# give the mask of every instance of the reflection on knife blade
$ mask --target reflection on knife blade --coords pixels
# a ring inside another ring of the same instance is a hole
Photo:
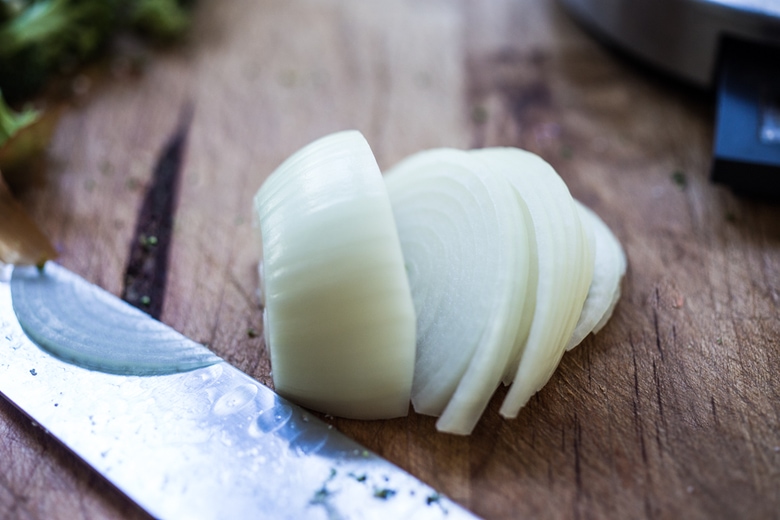
[[[85,368],[122,375],[161,375],[201,368],[220,362],[221,358],[212,353],[204,346],[189,339],[162,323],[152,319],[145,313],[96,286],[86,283],[79,277],[59,265],[50,262],[41,270],[34,268],[15,268],[10,284],[14,312],[23,330],[37,345],[56,357]]]
[[[110,374],[86,369],[59,360],[36,346],[23,331],[13,311],[11,288],[7,278],[0,282],[0,393],[52,434],[151,514],[160,518],[419,518],[474,518],[473,515],[404,471],[368,451],[301,408],[290,403],[223,361],[190,371],[148,376]],[[75,283],[91,286],[79,278]]]

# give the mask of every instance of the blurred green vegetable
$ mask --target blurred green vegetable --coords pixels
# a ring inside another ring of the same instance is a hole
[[[53,74],[75,71],[79,65],[96,56],[104,49],[112,36],[118,32],[135,31],[153,39],[169,41],[183,34],[189,26],[191,0],[0,0],[0,168],[7,170],[45,147],[51,125],[45,123],[35,110],[27,110],[17,113],[9,108],[3,96],[10,100],[20,100],[34,95]]]
[[[20,112],[13,111],[4,101],[0,92],[0,171],[7,182],[14,185],[21,185],[26,177],[27,169],[30,159],[38,155],[46,149],[56,125],[61,109],[57,106],[45,110],[35,110],[31,108],[25,108]]]
[[[51,74],[72,69],[100,52],[113,34],[125,30],[135,30],[153,38],[170,39],[182,34],[189,25],[189,11],[182,0],[0,0],[0,88],[9,98],[14,99],[29,95],[41,87]]]
[[[189,25],[189,13],[181,7],[183,3],[179,0],[135,0],[131,15],[131,22],[134,27],[142,32],[150,34],[157,38],[165,39],[174,38],[180,35]]]
[[[30,109],[26,109],[19,113],[14,112],[7,104],[4,100],[0,91],[0,150],[6,142],[20,130],[25,127],[34,123],[38,118],[39,114],[36,110]]]

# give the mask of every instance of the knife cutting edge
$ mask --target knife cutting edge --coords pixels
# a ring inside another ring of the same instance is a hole
[[[32,341],[23,328],[15,312],[12,285],[22,286],[38,277],[60,277],[77,293],[94,293],[110,307],[125,306],[135,312],[134,308],[50,261],[43,272],[32,275],[21,269],[6,268],[0,276],[0,393],[49,433],[64,444],[150,514],[163,519],[259,518],[392,519],[476,518],[475,516],[406,472],[359,445],[307,411],[291,403],[214,355],[198,369],[175,369],[151,376],[88,369],[60,359]],[[149,327],[176,332],[144,314]],[[90,313],[99,321],[102,309],[90,308]]]

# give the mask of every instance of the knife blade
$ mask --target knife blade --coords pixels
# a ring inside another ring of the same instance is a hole
[[[0,276],[0,394],[154,517],[168,519],[264,518],[295,519],[476,518],[474,515],[408,473],[361,446],[309,412],[292,403],[224,361],[190,371],[161,375],[121,375],[86,369],[58,359],[36,345],[23,330],[14,312],[9,267]],[[78,277],[76,283],[116,298]]]

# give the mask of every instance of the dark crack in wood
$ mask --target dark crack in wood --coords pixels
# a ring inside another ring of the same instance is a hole
[[[128,264],[125,272],[124,289],[122,297],[125,301],[159,319],[162,312],[166,285],[170,246],[172,239],[177,196],[188,132],[192,118],[192,107],[188,103],[182,110],[178,125],[159,155],[153,174],[136,222],[135,232],[131,243]]]

